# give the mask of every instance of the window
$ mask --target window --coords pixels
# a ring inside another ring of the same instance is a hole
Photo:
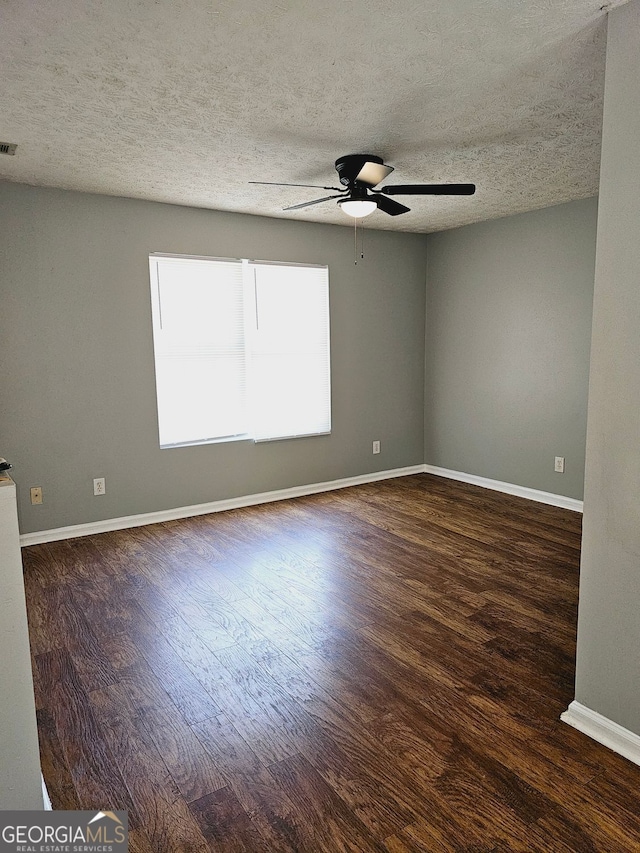
[[[331,428],[328,267],[247,261],[150,255],[150,270],[160,447],[238,439],[269,440],[330,433]]]

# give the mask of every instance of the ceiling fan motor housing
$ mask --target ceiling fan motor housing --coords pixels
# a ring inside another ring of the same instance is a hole
[[[347,197],[351,200],[371,200],[373,195],[369,194],[367,186],[358,182],[356,182],[350,187],[350,191]]]

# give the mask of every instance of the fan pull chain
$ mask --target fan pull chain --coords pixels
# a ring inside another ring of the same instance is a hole
[[[354,218],[354,264],[357,265],[358,261],[357,231],[357,226],[358,220]],[[365,255],[364,254],[364,225],[361,221],[361,239],[360,258],[364,259]]]
[[[357,219],[354,218],[354,265],[357,265],[358,261],[357,260]]]

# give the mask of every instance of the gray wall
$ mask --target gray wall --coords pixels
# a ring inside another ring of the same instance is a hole
[[[597,212],[597,199],[588,199],[428,236],[425,404],[425,462],[438,466],[579,499],[583,493],[584,459],[589,353]],[[566,457],[565,474],[554,473],[554,456]]]
[[[426,249],[424,236],[369,231],[366,240],[366,258],[355,266],[352,228],[286,221],[4,183],[0,185],[0,362],[2,366],[2,407],[0,411],[0,454],[12,461],[19,490],[19,513],[22,533],[188,505],[421,463],[423,459],[424,314]],[[263,444],[240,442],[166,450],[158,448],[147,254],[154,251],[328,264],[330,268],[332,355],[333,435]],[[29,486],[42,485],[45,502],[40,506],[29,505]],[[92,479],[106,476],[106,496],[93,497]],[[382,441],[382,454],[372,457],[371,445],[374,438]]]
[[[640,29],[640,4],[636,1],[609,13],[604,117],[588,421],[583,540],[578,629],[576,700],[640,735],[640,244],[639,235],[640,211],[640,57],[637,46]]]

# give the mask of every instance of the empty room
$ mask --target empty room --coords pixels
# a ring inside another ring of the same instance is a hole
[[[302,853],[629,853],[640,849],[640,254],[637,223],[640,219],[640,2],[365,1],[275,2],[6,0],[0,7],[0,637],[0,847],[71,852],[71,821],[90,828],[86,837],[140,853],[223,851]]]

